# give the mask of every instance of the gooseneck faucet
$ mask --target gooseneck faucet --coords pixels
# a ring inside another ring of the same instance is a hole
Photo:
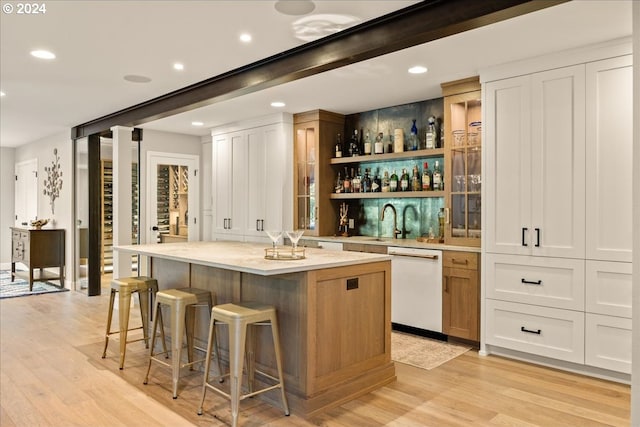
[[[411,233],[411,230],[407,230],[406,225],[406,214],[408,209],[412,209],[414,213],[414,218],[417,218],[417,212],[415,206],[411,205],[406,205],[403,210],[402,219],[402,234],[401,238],[404,239],[406,238],[407,234]]]
[[[397,238],[398,234],[401,234],[401,232],[397,227],[397,212],[395,208],[391,203],[386,203],[383,207],[380,219],[382,221],[384,220],[384,216],[386,208],[389,207],[392,209],[393,215],[393,224],[394,232],[393,230],[394,236],[392,237]]]

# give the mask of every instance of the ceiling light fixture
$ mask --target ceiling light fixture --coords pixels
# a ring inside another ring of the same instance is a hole
[[[361,22],[360,19],[354,16],[338,14],[317,14],[303,17],[295,21],[292,26],[295,37],[305,42],[310,42],[338,32],[353,26]]]
[[[173,67],[175,70],[180,70],[178,71],[184,70],[184,65],[181,63],[175,63],[174,62]]]
[[[191,124],[194,126],[203,126],[204,124],[203,122],[197,121],[193,121]]]
[[[241,42],[248,43],[252,41],[252,37],[251,35],[247,33],[242,33],[239,38]]]
[[[34,50],[29,53],[33,56],[40,59],[53,59],[57,58],[55,54],[49,51],[45,50]]]
[[[7,95],[3,92],[1,91],[0,91],[0,97],[3,97]]]
[[[303,15],[307,14],[311,12],[315,9],[315,5],[313,1],[307,0],[280,0],[275,3],[274,7],[277,11],[283,14],[296,16]]]
[[[126,75],[122,78],[127,81],[135,83],[147,83],[151,82],[152,79],[148,77],[139,75]]]
[[[427,72],[427,68],[423,66],[414,66],[410,68],[409,67],[408,72],[411,74],[422,74]]]
[[[278,101],[274,101],[273,103],[272,101],[270,105],[273,107],[280,108],[285,106],[286,104],[284,102]]]

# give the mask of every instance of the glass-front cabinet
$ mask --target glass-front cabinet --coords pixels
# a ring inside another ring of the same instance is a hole
[[[445,242],[449,244],[480,247],[481,235],[481,185],[482,181],[481,158],[482,131],[481,114],[481,92],[478,77],[442,84],[444,102],[445,176],[445,194],[447,198],[445,218]]]
[[[294,115],[294,157],[295,161],[294,176],[295,199],[294,204],[294,228],[305,230],[305,235],[334,235],[337,215],[329,200],[333,187],[334,177],[332,167],[326,160],[332,157],[336,136],[344,131],[344,116],[319,109]],[[323,202],[327,206],[320,206]]]

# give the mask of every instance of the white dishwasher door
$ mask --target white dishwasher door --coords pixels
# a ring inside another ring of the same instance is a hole
[[[392,299],[391,303],[392,308],[391,313],[392,322],[403,325],[441,333],[442,329],[442,252],[438,250],[392,247],[388,247],[388,254],[392,256],[392,281],[391,285]]]

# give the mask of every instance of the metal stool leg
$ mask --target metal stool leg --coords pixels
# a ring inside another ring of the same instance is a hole
[[[112,289],[110,291],[110,299],[109,303],[107,323],[105,337],[105,343],[102,358],[106,358],[106,353],[109,341],[109,337],[111,332],[111,328],[113,313],[114,303],[116,290]]]
[[[119,370],[123,369],[126,352],[126,348],[129,324],[131,296],[132,292],[130,287],[122,287],[119,292],[119,319],[120,341],[120,361]]]
[[[246,324],[242,322],[229,323],[229,337],[230,359],[230,389],[231,405],[232,427],[237,427],[242,380],[243,364],[245,352],[246,328]]]
[[[279,335],[279,327],[277,319],[277,315],[274,313],[271,317],[271,326],[272,332],[273,342],[278,373],[278,376],[280,380],[280,387],[283,406],[284,411],[285,415],[289,416],[290,414],[288,403],[284,387],[284,376],[282,367],[281,356],[281,351]]]

